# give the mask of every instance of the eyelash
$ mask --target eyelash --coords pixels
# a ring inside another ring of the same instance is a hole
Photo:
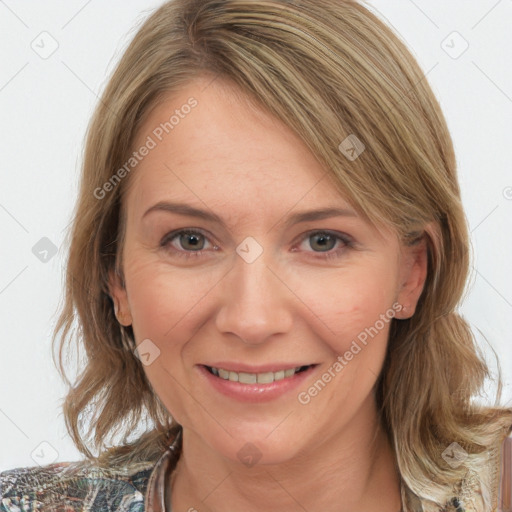
[[[354,242],[348,235],[328,230],[310,230],[301,237],[301,242],[316,234],[321,234],[328,235],[343,243],[341,247],[324,252],[320,251],[313,251],[313,253],[319,255],[312,258],[330,261],[340,258],[345,250],[354,248]],[[170,242],[182,234],[195,235],[203,236],[208,239],[207,235],[200,230],[196,229],[179,229],[181,230],[171,232],[164,236],[160,244],[161,247],[166,248],[170,246]],[[203,256],[204,250],[194,251],[181,250],[173,248],[172,251],[179,257],[187,259],[196,258]]]

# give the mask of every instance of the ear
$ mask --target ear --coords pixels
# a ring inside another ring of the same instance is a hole
[[[399,319],[408,319],[414,315],[418,301],[423,290],[427,275],[428,261],[428,251],[427,236],[425,231],[421,237],[410,245],[401,245],[400,266],[398,288],[397,302],[404,307],[395,317]]]
[[[126,288],[124,284],[124,281],[116,269],[111,269],[109,272],[109,289],[110,295],[114,303],[114,307],[115,315],[120,324],[124,326],[128,326],[132,324],[132,318]]]

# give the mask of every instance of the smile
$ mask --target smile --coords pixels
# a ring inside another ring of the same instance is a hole
[[[305,385],[304,383],[313,378],[314,373],[318,373],[319,363],[304,365],[297,361],[290,364],[282,361],[263,365],[249,365],[241,362],[211,361],[210,365],[202,364],[195,365],[198,377],[204,388],[205,393],[215,396],[221,395],[241,402],[258,403],[279,399],[293,399],[293,392],[298,388]]]
[[[292,377],[297,373],[305,371],[313,365],[308,365],[306,366],[298,366],[298,367],[280,370],[273,372],[252,373],[244,372],[237,372],[224,369],[206,366],[206,367],[211,374],[222,379],[243,384],[270,384],[270,383]]]

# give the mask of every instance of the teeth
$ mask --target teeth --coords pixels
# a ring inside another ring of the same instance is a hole
[[[252,384],[257,382],[257,378],[258,376],[259,375],[250,373],[249,373],[242,372],[238,373],[238,380],[240,383],[247,384]]]
[[[261,373],[257,375],[257,383],[262,384],[266,384],[271,383],[275,380],[275,376],[276,374],[272,372],[267,372],[265,373]]]
[[[302,367],[298,367],[274,372],[255,373],[237,372],[230,371],[220,368],[210,368],[213,374],[225,380],[229,380],[235,382],[239,382],[243,384],[267,384],[293,376]]]

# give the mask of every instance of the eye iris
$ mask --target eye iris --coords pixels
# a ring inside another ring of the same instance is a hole
[[[335,243],[335,238],[330,235],[325,233],[315,234],[310,237],[310,241],[315,239],[317,240],[310,245],[314,248],[315,242],[318,246],[320,251],[327,251],[333,248]]]
[[[202,235],[200,235],[193,233],[185,233],[180,235],[180,243],[182,247],[186,249],[197,250],[201,250],[204,246],[204,239],[202,239]],[[187,243],[191,245],[187,246]]]

